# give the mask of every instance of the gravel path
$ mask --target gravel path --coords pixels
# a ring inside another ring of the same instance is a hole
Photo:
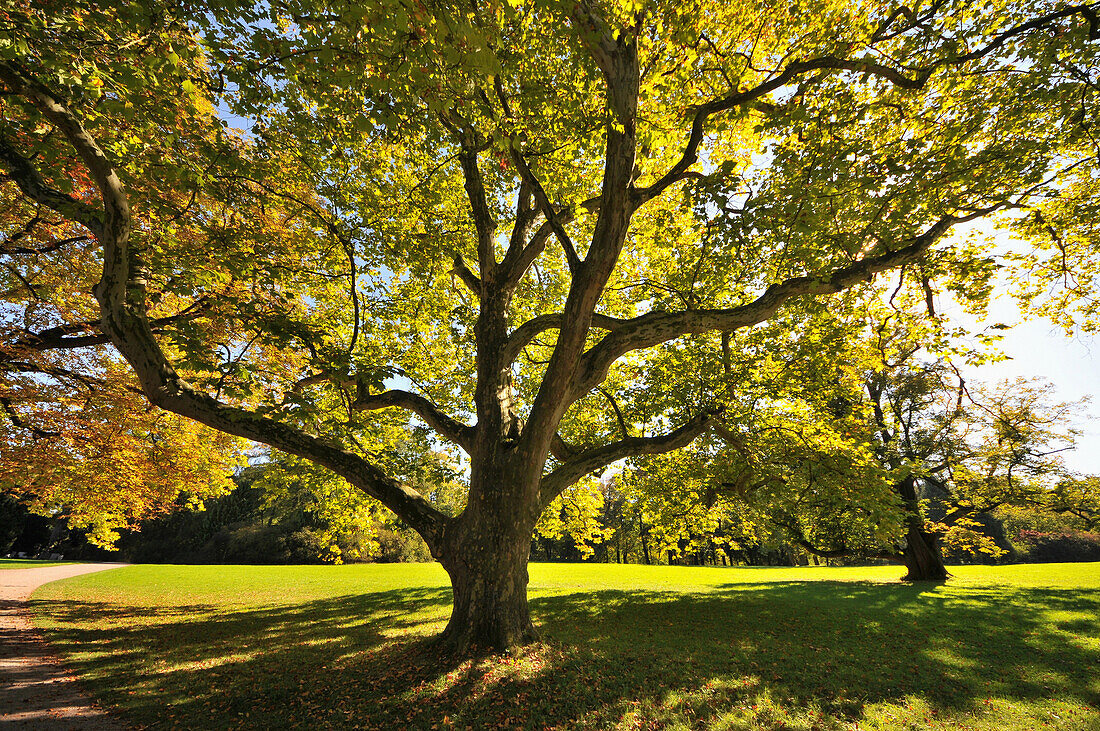
[[[94,704],[81,690],[75,678],[68,673],[34,628],[27,611],[27,599],[38,586],[64,578],[119,567],[126,564],[75,564],[38,568],[0,570],[0,728],[99,731],[124,729],[122,725]]]

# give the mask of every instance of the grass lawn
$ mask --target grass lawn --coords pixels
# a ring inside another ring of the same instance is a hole
[[[55,561],[28,559],[8,559],[0,558],[0,570],[7,569],[16,569],[37,568],[77,563],[79,562],[59,561]]]
[[[437,565],[361,565],[332,567],[132,566],[45,585],[33,595],[37,622],[75,667],[100,701],[120,709],[128,722],[154,728],[469,728],[914,729],[1100,729],[1100,563],[953,568],[954,578],[944,585],[914,586],[898,583],[902,568],[706,568],[532,564],[530,602],[546,641],[511,656],[442,664],[422,640],[442,629],[448,617],[450,594],[445,574]]]

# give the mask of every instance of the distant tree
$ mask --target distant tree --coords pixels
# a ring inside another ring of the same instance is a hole
[[[969,389],[956,372],[940,363],[909,363],[890,372],[879,372],[869,379],[867,388],[879,437],[878,451],[884,463],[901,476],[894,485],[906,509],[905,563],[913,580],[947,578],[938,542],[945,540],[957,548],[997,555],[1000,551],[974,518],[1006,504],[1027,504],[1040,500],[1045,489],[1065,471],[1058,455],[1073,446],[1074,431],[1067,424],[1072,421],[1073,405],[1051,402],[1051,386],[1039,386],[1021,380],[979,390]]]
[[[946,579],[941,543],[958,553],[998,553],[1002,550],[988,533],[989,512],[1003,505],[1034,505],[1051,497],[1049,490],[1064,474],[1059,456],[1073,445],[1073,404],[1054,403],[1050,387],[1021,382],[990,388],[970,387],[946,358],[980,364],[988,355],[952,344],[954,330],[933,312],[913,312],[913,303],[923,303],[928,284],[915,276],[909,285],[836,301],[832,310],[804,310],[797,321],[773,325],[799,332],[799,337],[778,345],[776,334],[760,328],[716,355],[701,344],[697,353],[685,347],[667,356],[697,363],[698,390],[688,393],[656,383],[646,385],[650,400],[681,404],[694,393],[725,392],[726,412],[712,435],[673,455],[633,460],[625,484],[634,486],[642,504],[668,506],[654,514],[673,516],[673,535],[686,539],[696,530],[704,541],[715,541],[714,526],[723,521],[727,538],[740,534],[766,540],[774,536],[824,558],[859,556],[902,561],[911,580]]]
[[[1045,494],[1042,506],[1045,510],[1072,517],[1078,521],[1081,529],[1095,532],[1100,531],[1100,476],[1090,475],[1086,476],[1070,476],[1061,480]]]

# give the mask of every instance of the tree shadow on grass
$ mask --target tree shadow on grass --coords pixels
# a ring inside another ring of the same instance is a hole
[[[839,582],[792,582],[734,586],[717,594],[644,596],[631,592],[603,592],[549,607],[542,614],[547,635],[561,642],[587,648],[594,656],[660,656],[672,673],[651,662],[651,678],[638,678],[637,684],[690,690],[712,680],[747,678],[750,695],[763,685],[773,694],[803,706],[812,705],[842,717],[857,718],[865,703],[896,702],[916,693],[940,710],[968,710],[991,696],[1074,699],[1093,706],[1100,704],[1096,670],[1100,657],[1095,645],[1100,636],[1100,593],[1061,589],[996,588],[943,592],[921,586]],[[1074,614],[1071,621],[1059,624],[1048,618],[1051,611]],[[642,669],[646,662],[624,664]]]
[[[132,722],[155,727],[447,728],[596,728],[612,726],[635,714],[658,724],[676,719],[707,728],[725,711],[752,703],[764,693],[793,709],[813,708],[840,719],[858,719],[865,705],[920,696],[938,711],[968,711],[993,695],[1026,700],[1056,697],[1096,707],[1100,593],[1068,589],[966,588],[947,591],[914,585],[814,581],[731,585],[706,594],[617,591],[583,592],[532,599],[532,607],[547,642],[513,655],[462,661],[438,656],[426,638],[442,629],[451,597],[448,589],[409,589],[334,598],[287,606],[236,609],[208,606],[157,608],[63,602],[38,602],[39,611],[51,618],[50,639],[64,652],[71,653],[101,700],[123,708]]]

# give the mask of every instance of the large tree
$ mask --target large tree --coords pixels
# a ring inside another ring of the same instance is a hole
[[[396,0],[369,3],[281,1],[260,3],[216,2],[192,14],[188,5],[26,4],[2,11],[0,159],[7,173],[4,199],[60,217],[94,239],[87,254],[102,264],[95,329],[129,362],[152,403],[228,433],[266,443],[329,468],[384,504],[421,535],[453,580],[454,608],[444,638],[453,648],[513,646],[536,637],[525,599],[531,530],[545,507],[569,485],[626,457],[666,452],[688,444],[720,419],[721,403],[700,403],[679,413],[656,408],[633,384],[648,367],[650,353],[760,324],[782,310],[853,287],[896,267],[952,267],[951,227],[1020,203],[1073,160],[1095,106],[1094,85],[1066,69],[1094,68],[1097,4],[939,2],[906,6],[825,2],[765,5],[599,1],[465,4]],[[378,467],[370,427],[400,409],[467,456],[470,494],[462,514],[452,517]],[[73,325],[55,305],[52,342],[29,334],[23,341],[39,348],[72,346]],[[250,128],[235,137],[225,122]]]

